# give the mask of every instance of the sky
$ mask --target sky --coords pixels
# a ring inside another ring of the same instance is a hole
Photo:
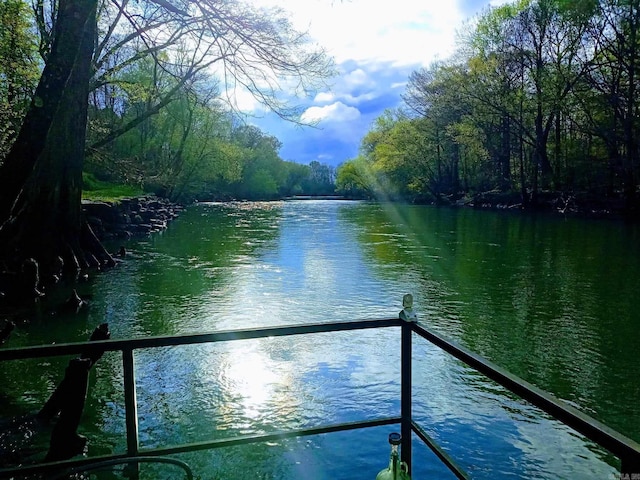
[[[283,143],[279,155],[285,160],[306,164],[315,160],[335,167],[347,160],[357,156],[361,140],[375,121],[386,109],[398,107],[410,73],[423,67],[427,67],[435,61],[449,58],[454,51],[456,35],[465,28],[465,23],[491,6],[507,3],[507,0],[252,0],[265,6],[276,5],[288,11],[293,25],[301,31],[307,31],[313,41],[324,47],[334,59],[338,74],[330,80],[328,88],[320,91],[312,98],[299,98],[293,101],[304,109],[302,121],[317,121],[316,127],[302,127],[282,120],[273,114],[267,112],[249,98],[238,105],[250,114],[247,121],[259,127],[263,132],[276,137]]]

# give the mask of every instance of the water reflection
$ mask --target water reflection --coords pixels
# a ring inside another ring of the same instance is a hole
[[[640,438],[640,422],[629,422],[629,418],[640,418],[640,394],[633,383],[640,373],[640,366],[625,343],[640,338],[640,312],[632,304],[640,284],[638,229],[613,222],[596,222],[467,210],[394,205],[373,211],[369,221],[360,222],[357,211],[344,211],[344,218],[358,230],[359,240],[377,264],[377,273],[383,275],[391,271],[386,266],[400,267],[412,272],[416,302],[426,314],[429,324],[524,378],[572,403],[633,438]],[[382,245],[379,240],[381,232],[388,239]]]
[[[65,324],[34,324],[25,343],[50,343],[52,333],[81,340],[94,325],[108,320],[115,338],[197,332],[397,315],[403,293],[412,292],[420,320],[534,383],[552,392],[636,439],[640,437],[639,365],[630,345],[638,341],[640,318],[634,304],[640,270],[638,234],[610,223],[570,221],[428,207],[314,201],[310,202],[207,204],[189,208],[165,233],[128,244],[129,256],[114,275],[99,275],[89,286],[93,299],[87,317],[71,319]],[[136,351],[141,445],[152,447],[375,418],[399,415],[399,332],[364,331],[198,345]],[[613,471],[611,459],[580,437],[437,350],[421,342],[415,347],[414,406],[418,421],[477,478],[604,478]],[[366,471],[373,477],[386,464],[388,427],[277,442],[249,447],[185,455],[206,478],[275,478],[362,478]],[[116,354],[103,357],[92,380],[84,424],[92,455],[125,449],[121,358]],[[37,407],[52,389],[64,363],[54,365],[30,364],[0,371],[5,394],[0,403],[15,412]],[[419,446],[414,478],[445,478],[441,465]]]
[[[219,381],[223,388],[235,391],[240,398],[240,406],[243,417],[250,419],[246,428],[250,428],[251,423],[259,418],[261,408],[273,402],[274,393],[287,387],[287,375],[282,372],[275,372],[272,365],[268,365],[265,357],[254,351],[248,352],[246,347],[229,354],[225,368]],[[280,411],[276,408],[276,414]]]

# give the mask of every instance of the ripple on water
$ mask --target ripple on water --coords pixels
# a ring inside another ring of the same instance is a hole
[[[589,412],[618,421],[617,427],[638,433],[637,354],[628,350],[638,332],[633,278],[638,278],[637,247],[590,224],[588,232],[564,238],[576,225],[571,221],[555,224],[514,219],[502,223],[490,212],[466,212],[415,206],[383,206],[351,202],[242,203],[202,205],[188,209],[164,234],[133,243],[117,275],[100,275],[91,281],[92,303],[86,317],[32,323],[30,343],[48,343],[64,333],[80,340],[94,325],[108,320],[115,338],[397,316],[403,293],[413,293],[420,321]],[[136,351],[141,444],[146,447],[160,446],[399,415],[399,333],[390,330],[299,336]],[[477,479],[514,478],[612,478],[612,460],[581,437],[429,345],[415,339],[413,406],[417,422]],[[203,478],[372,478],[387,464],[390,426],[182,455]],[[121,357],[110,353],[99,362],[87,404],[83,432],[90,437],[91,454],[125,451]],[[64,370],[65,360],[0,369],[8,409],[34,408],[45,400]],[[414,478],[450,478],[425,446],[414,441]],[[170,478],[170,474],[149,469],[148,478]]]

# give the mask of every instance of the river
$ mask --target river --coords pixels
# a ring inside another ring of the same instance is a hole
[[[404,293],[412,293],[420,321],[635,440],[640,441],[640,363],[636,347],[640,342],[640,232],[637,227],[615,222],[473,210],[343,201],[295,201],[262,203],[202,204],[190,207],[161,234],[127,242],[128,255],[114,271],[97,275],[78,287],[91,306],[77,316],[41,312],[16,331],[8,346],[85,340],[97,324],[108,321],[114,338],[208,332],[217,330],[397,316]],[[366,331],[266,339],[136,351],[136,367],[141,447],[155,447],[399,414],[399,345],[396,331]],[[580,436],[423,341],[414,341],[414,412],[419,423],[476,479],[614,478],[617,460]],[[372,479],[387,464],[389,426],[180,455],[202,479]],[[89,437],[88,455],[126,451],[121,356],[106,353],[92,375],[80,432]],[[62,376],[67,358],[11,362],[0,369],[0,406],[4,420],[36,412]],[[454,478],[415,438],[413,479]],[[47,437],[36,432],[19,441],[36,459],[46,448]],[[175,469],[142,466],[142,478],[178,478]]]

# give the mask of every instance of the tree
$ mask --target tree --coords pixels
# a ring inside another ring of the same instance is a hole
[[[22,0],[4,0],[0,5],[0,165],[16,136],[37,82],[39,72],[36,60],[36,46],[30,33],[29,13],[27,4]]]
[[[307,194],[316,195],[329,195],[335,193],[335,174],[334,170],[331,166],[323,164],[315,160],[309,163],[308,175],[303,184],[303,189]]]
[[[510,21],[506,34],[509,39],[509,47],[513,58],[521,60],[524,68],[524,87],[531,99],[531,108],[529,114],[533,120],[533,131],[522,129],[529,136],[533,149],[533,156],[538,169],[534,174],[534,196],[537,191],[538,170],[547,185],[551,180],[558,185],[560,167],[558,163],[559,157],[563,118],[566,114],[565,105],[575,86],[585,74],[590,65],[590,60],[594,50],[593,45],[588,42],[587,31],[588,22],[593,12],[595,2],[586,0],[582,2],[567,2],[560,0],[535,0],[525,7]],[[552,164],[549,153],[550,134],[555,127],[554,158],[556,165]]]
[[[241,85],[285,118],[294,118],[297,109],[289,107],[278,95],[281,79],[296,80],[300,92],[307,92],[330,74],[330,62],[322,51],[307,43],[306,37],[293,29],[281,10],[265,11],[234,0],[217,1],[213,0],[170,2],[158,0],[115,3],[115,11],[100,3],[101,15],[112,12],[115,26],[123,18],[134,30],[116,39],[122,30],[116,27],[101,30],[102,40],[98,35],[97,16],[98,0],[59,0],[51,28],[52,47],[42,49],[46,56],[46,63],[36,91],[19,133],[0,171],[0,249],[4,262],[14,270],[26,258],[35,258],[46,278],[54,272],[57,258],[61,257],[70,271],[114,262],[92,234],[81,214],[81,191],[84,160],[88,97],[91,86],[105,85],[140,58],[151,57],[159,68],[177,73],[175,84],[166,95],[152,102],[144,115],[114,130],[103,141],[110,141],[168,105],[178,91],[203,70],[217,64],[228,89]],[[179,26],[183,46],[190,41],[192,62],[169,69],[178,52],[184,52],[171,30],[171,26]],[[138,42],[121,63],[101,63],[100,58],[112,58],[133,42]],[[142,27],[137,22],[145,18],[154,18],[153,22]],[[102,77],[95,77],[92,65],[97,65]]]
[[[359,156],[354,159],[349,160],[338,166],[336,174],[336,192],[349,198],[362,199],[373,197],[374,185],[370,166],[364,157]]]
[[[599,48],[586,77],[587,90],[580,98],[585,116],[586,130],[600,140],[604,145],[608,155],[609,185],[610,193],[621,186],[629,209],[637,209],[637,187],[640,176],[640,125],[638,121],[640,109],[637,92],[640,67],[640,2],[636,0],[601,0],[598,5],[598,11],[592,18],[592,27],[590,33],[593,41]]]
[[[60,256],[68,267],[78,268],[113,261],[91,234],[88,225],[81,221],[81,184],[91,63],[96,27],[97,0],[87,1],[60,0],[54,33],[54,39],[45,67],[19,134],[0,170],[0,243],[6,264],[34,257],[47,277],[56,272],[55,259]]]
[[[527,150],[532,151],[535,143],[532,139],[533,121],[525,113],[531,104],[531,89],[527,87],[526,58],[518,40],[514,37],[518,15],[532,3],[525,0],[487,10],[477,21],[475,29],[470,30],[463,43],[465,54],[462,78],[459,82],[459,89],[468,103],[468,112],[459,124],[451,128],[457,142],[465,142],[465,189],[474,188],[481,191],[497,189],[503,192],[511,192],[519,179],[522,201],[525,206],[529,204],[528,182],[532,168]],[[475,152],[476,156],[469,158],[469,152]],[[481,145],[477,142],[482,137]]]
[[[592,202],[600,199],[592,195],[625,196],[628,214],[637,208],[638,179],[640,175],[640,134],[638,88],[640,0],[586,0],[579,2],[564,0],[519,0],[487,11],[477,18],[454,58],[411,73],[403,99],[407,108],[399,114],[384,114],[362,140],[362,156],[367,160],[377,186],[382,186],[390,194],[418,200],[460,197],[464,193],[488,192],[511,203],[514,191],[519,187],[523,207],[545,207],[585,200]]]
[[[545,186],[562,187],[566,179],[565,171],[567,157],[563,153],[564,132],[572,123],[572,111],[568,106],[577,86],[588,70],[595,47],[587,35],[589,21],[593,14],[595,2],[588,0],[576,3],[559,0],[524,1],[490,10],[479,19],[477,27],[468,40],[470,56],[469,65],[470,84],[467,90],[482,108],[497,115],[495,133],[487,131],[488,149],[493,157],[499,160],[504,188],[508,186],[508,177],[514,174],[510,159],[514,150],[518,153],[518,164],[523,203],[529,201],[528,189],[535,198],[538,188],[538,179],[542,178]],[[531,154],[532,162],[525,161],[525,150]]]
[[[520,106],[524,97],[524,73],[523,58],[510,46],[513,39],[509,32],[510,27],[518,13],[524,7],[520,1],[520,5],[509,4],[488,11],[478,19],[476,29],[471,32],[466,40],[468,52],[466,79],[463,85],[463,90],[472,104],[473,116],[465,120],[466,126],[474,125],[484,133],[486,139],[484,146],[489,155],[488,159],[492,166],[481,173],[486,179],[490,179],[493,185],[504,191],[509,191],[513,183],[512,160],[513,140],[516,135],[524,131]],[[520,165],[524,171],[524,157],[520,155]],[[522,145],[522,135],[518,135],[518,140]],[[469,128],[461,128],[469,134]],[[461,138],[469,138],[467,134]],[[526,194],[522,197],[526,202]]]
[[[361,149],[362,155],[367,161],[368,169],[358,169],[366,172],[372,192],[379,197],[387,199],[422,200],[426,198],[437,201],[444,195],[454,193],[457,186],[457,150],[450,148],[451,140],[446,133],[444,127],[438,124],[439,119],[430,117],[410,118],[398,111],[386,111],[383,115],[377,118],[372,129],[363,139]]]
[[[403,100],[417,116],[411,127],[423,133],[417,135],[422,137],[423,148],[411,140],[414,158],[421,158],[424,167],[423,190],[438,199],[442,194],[456,194],[459,190],[461,150],[459,144],[454,141],[450,133],[451,127],[460,121],[469,114],[471,107],[467,96],[460,95],[464,90],[465,75],[458,65],[438,63],[429,68],[414,72],[410,75],[406,93],[403,96]],[[416,173],[412,174],[419,178]]]
[[[303,186],[304,180],[309,177],[310,166],[289,161],[284,163],[284,167],[286,171],[286,179],[285,184],[281,186],[280,193],[282,197],[297,195],[304,193]]]
[[[146,0],[142,2],[125,1],[116,8],[106,5],[101,12],[103,36],[95,49],[96,69],[91,86],[116,92],[127,82],[122,79],[134,65],[142,61],[151,61],[156,64],[155,72],[164,78],[173,77],[170,89],[160,84],[151,91],[145,109],[141,109],[136,117],[112,126],[112,131],[92,144],[93,149],[105,146],[119,135],[158,112],[179,95],[184,88],[190,89],[204,72],[216,70],[223,85],[222,98],[232,110],[237,110],[234,93],[239,89],[247,90],[266,106],[284,119],[299,122],[300,108],[287,102],[279,92],[294,89],[289,93],[306,95],[315,91],[332,72],[332,64],[323,50],[309,43],[307,36],[292,27],[285,12],[277,8],[259,8],[239,0],[213,0],[169,2],[158,0]]]

